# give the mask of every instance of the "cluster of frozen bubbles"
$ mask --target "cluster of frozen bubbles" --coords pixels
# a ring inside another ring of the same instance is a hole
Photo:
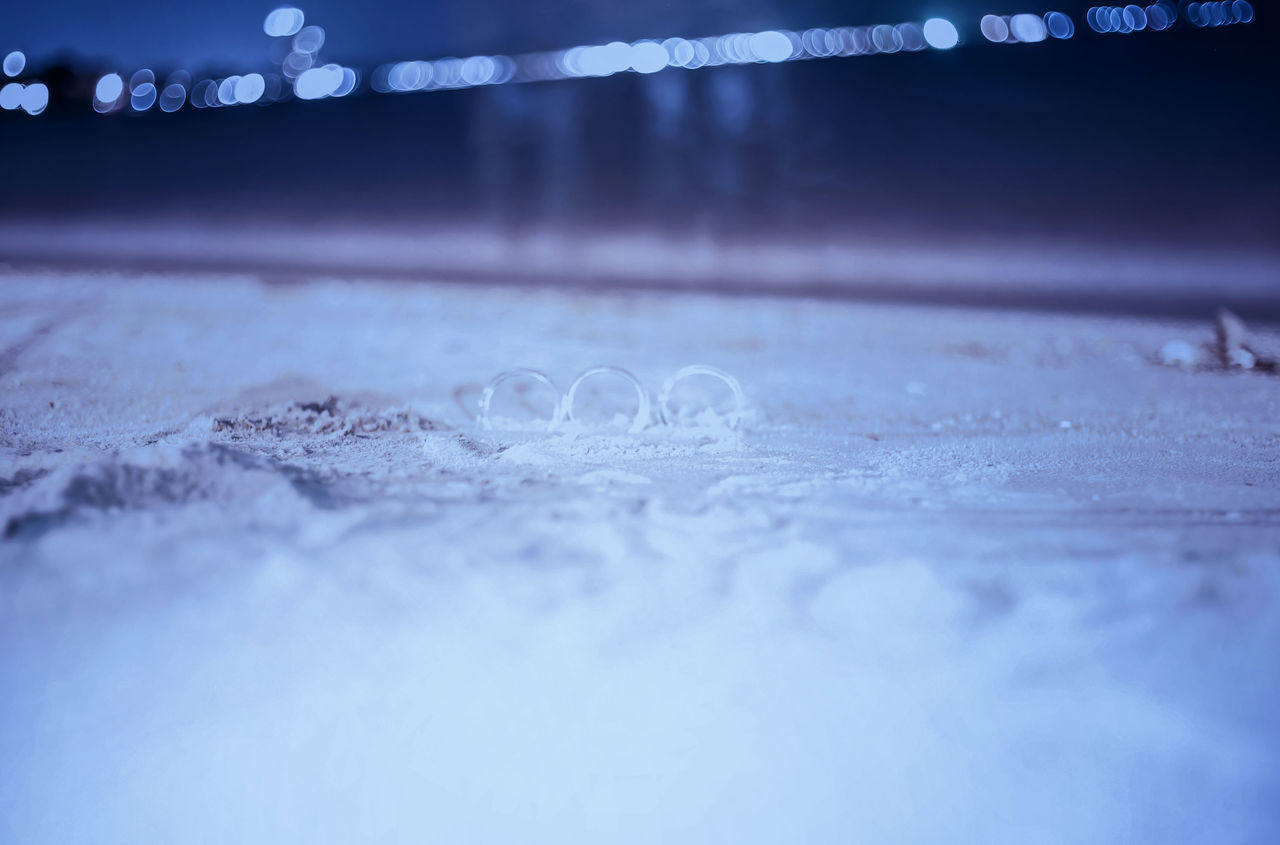
[[[550,377],[540,371],[531,369],[513,369],[498,374],[485,387],[479,402],[479,425],[486,430],[525,428],[529,426],[492,414],[494,396],[508,382],[522,382],[536,386],[551,394],[553,400],[550,410],[537,426],[545,430],[580,429],[583,424],[574,410],[585,382],[603,377],[619,380],[631,388],[635,395],[635,411],[629,418],[622,417],[627,433],[638,433],[654,425],[654,410],[656,406],[658,424],[671,427],[713,426],[735,430],[741,423],[745,412],[745,395],[738,380],[726,371],[706,364],[692,364],[679,369],[667,379],[655,402],[639,379],[627,370],[616,366],[596,366],[586,369],[575,378],[567,392],[563,392]],[[732,406],[722,412],[708,404],[697,408],[677,408],[674,397],[680,384],[695,377],[709,377],[723,383],[731,394]]]

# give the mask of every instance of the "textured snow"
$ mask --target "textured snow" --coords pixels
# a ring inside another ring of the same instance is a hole
[[[1169,339],[1209,343],[1212,325],[794,300],[582,293],[324,281],[274,286],[255,280],[7,275],[0,290],[0,842],[564,842],[1265,842],[1280,836],[1280,645],[1280,380],[1259,373],[1194,371],[1159,364]],[[490,376],[519,365],[545,371],[561,385],[596,363],[626,366],[653,392],[687,363],[718,365],[741,379],[750,407],[742,427],[655,428],[634,436],[582,425],[562,434],[478,429],[475,403]]]

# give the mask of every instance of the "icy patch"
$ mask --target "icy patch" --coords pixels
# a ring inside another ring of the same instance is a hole
[[[1276,840],[1277,675],[1280,503],[1274,480],[1275,384],[1254,377],[1180,377],[1140,356],[1182,330],[1138,321],[863,306],[826,302],[488,291],[477,287],[216,284],[112,279],[91,314],[36,338],[0,376],[0,524],[16,526],[0,549],[0,842],[216,841],[843,842],[1260,842]],[[458,373],[490,372],[533,349],[549,372],[570,374],[585,359],[629,360],[649,382],[684,360],[715,360],[751,379],[759,423],[728,433],[690,396],[679,427],[652,427],[638,434],[478,432]],[[0,288],[0,298],[65,299],[67,289],[43,281]]]

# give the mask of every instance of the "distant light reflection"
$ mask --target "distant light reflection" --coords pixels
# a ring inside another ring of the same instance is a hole
[[[304,11],[295,7],[286,6],[277,8],[268,14],[263,25],[264,32],[269,36],[276,37],[288,37],[297,34],[301,29],[305,21]]]
[[[1191,3],[1186,6],[1184,12],[1187,21],[1198,28],[1213,27],[1252,22],[1254,18],[1254,10],[1251,4],[1245,0],[1222,0],[1222,2]]]
[[[23,52],[15,50],[9,53],[4,57],[2,65],[4,74],[9,77],[16,77],[22,72],[26,65],[26,57]]]
[[[211,101],[211,97],[216,97],[216,83],[212,80],[205,79],[198,82],[192,87],[189,98],[193,107],[200,108],[205,108],[216,104]]]
[[[894,27],[887,25],[877,25],[872,30],[872,41],[880,52],[887,53],[897,52],[903,45],[901,34]]]
[[[105,114],[115,109],[125,89],[124,79],[118,73],[109,73],[100,78],[96,84],[93,104],[94,110]]]
[[[660,43],[649,41],[637,43],[631,46],[630,68],[638,73],[645,74],[655,73],[668,67],[669,59],[667,52]]]
[[[474,86],[487,84],[494,76],[496,72],[496,66],[493,60],[486,56],[473,56],[462,61],[459,70],[459,78],[463,85]]]
[[[668,62],[669,66],[688,68],[693,64],[696,54],[694,46],[690,41],[682,38],[671,38],[661,43],[669,58]]]
[[[262,98],[259,102],[265,105],[277,102],[283,98],[286,92],[285,81],[279,74],[269,73],[264,75],[264,82],[265,86]]]
[[[0,108],[7,110],[14,110],[20,107],[24,88],[22,84],[14,82],[10,82],[0,88]]]
[[[155,84],[156,78],[154,72],[149,69],[144,68],[137,71],[130,77],[129,84],[129,89],[131,93],[136,91],[142,84]]]
[[[49,101],[49,89],[42,83],[36,82],[26,86],[22,93],[21,104],[22,109],[32,116],[40,114],[47,108]]]
[[[282,71],[286,77],[295,78],[313,66],[314,60],[312,54],[298,51],[293,51],[287,55],[282,65]]]
[[[1044,14],[1044,21],[1048,34],[1056,39],[1069,39],[1074,35],[1075,29],[1074,23],[1070,17],[1062,12],[1053,11]]]
[[[986,39],[994,43],[1003,43],[1008,40],[1010,34],[1008,25],[1005,19],[997,15],[987,14],[980,20],[980,30]]]
[[[262,96],[265,90],[265,79],[260,73],[252,73],[241,77],[236,81],[234,89],[234,101],[239,104],[251,104],[257,102]]]
[[[318,52],[325,42],[325,31],[321,26],[310,25],[301,29],[294,37],[293,44],[294,50],[298,52],[314,54]]]
[[[236,86],[239,81],[239,77],[234,75],[225,79],[218,83],[216,91],[216,100],[218,104],[227,106],[236,104]]]
[[[1075,22],[1066,14],[1055,10],[1043,14],[1021,13],[1003,16],[991,14],[983,16],[980,22],[980,29],[984,37],[992,43],[1009,44],[1032,44],[1042,42],[1051,37],[1060,40],[1071,39],[1075,33]],[[1098,29],[1093,23],[1096,16],[1109,14],[1110,8],[1095,8],[1090,10],[1088,18],[1091,28]],[[1115,11],[1118,19],[1123,17],[1124,10],[1116,6]]]
[[[435,62],[433,68],[434,79],[437,86],[447,88],[459,87],[461,80],[461,72],[462,60],[452,57],[446,57]]]
[[[925,40],[931,47],[941,50],[947,50],[956,46],[959,42],[959,34],[957,29],[951,21],[941,18],[932,18],[924,22],[922,29]]]
[[[159,95],[159,107],[163,112],[170,113],[179,110],[186,100],[187,92],[183,85],[178,82],[169,82]]]
[[[132,89],[130,100],[131,107],[134,111],[141,112],[146,111],[154,105],[157,99],[157,92],[155,86],[152,82],[142,82]]]
[[[1086,22],[1093,31],[1102,34],[1128,34],[1140,32],[1159,32],[1170,28],[1178,21],[1179,11],[1175,4],[1162,0],[1156,3],[1145,6],[1134,4],[1122,6],[1097,6],[1089,8],[1086,14]],[[1246,23],[1252,20],[1252,8],[1242,0],[1222,2],[1198,3],[1187,4],[1183,11],[1186,20],[1197,27],[1225,25],[1232,23]],[[1248,7],[1248,20],[1244,20],[1244,14],[1236,18],[1236,2]]]
[[[584,50],[579,59],[579,65],[586,76],[607,76],[629,69],[631,49],[630,44],[618,41],[602,46],[589,47]]]
[[[753,34],[749,39],[749,46],[752,53],[761,61],[768,63],[776,63],[785,61],[791,58],[796,51],[791,39],[785,33],[778,31],[766,31]]]
[[[299,99],[308,100],[322,99],[333,95],[343,85],[344,77],[342,66],[334,64],[328,64],[322,67],[307,69],[294,81],[294,93]]]
[[[46,108],[49,102],[49,90],[43,83],[35,82],[26,85],[16,82],[10,82],[0,87],[0,109],[11,111],[20,109],[33,116],[42,113]]]
[[[1031,14],[1015,14],[1010,18],[1009,29],[1011,36],[1021,43],[1037,43],[1044,40],[1047,36],[1047,28],[1044,21],[1039,15]]]
[[[801,36],[801,41],[804,53],[813,58],[824,58],[835,55],[839,49],[832,46],[828,38],[828,30],[821,28],[815,28],[804,31]]]
[[[814,28],[799,33],[783,30],[732,33],[695,39],[674,38],[575,46],[564,50],[511,56],[446,57],[432,61],[403,61],[379,65],[371,74],[371,89],[380,93],[399,93],[501,84],[510,81],[526,82],[610,76],[627,72],[651,74],[670,68],[691,69],[729,65],[767,63],[952,48],[960,42],[958,30],[950,21],[938,18],[921,24],[913,22],[856,27]],[[284,72],[290,73],[288,60]]]
[[[508,83],[609,76],[627,72],[654,74],[669,68],[683,69],[952,49],[961,43],[959,29],[944,17],[923,21],[848,27],[740,32],[690,39],[675,37],[662,40],[620,41],[517,56],[483,55],[397,62],[378,66],[370,76],[370,89],[383,93],[467,88]],[[121,74],[107,73],[96,82],[93,107],[102,114],[120,109],[127,89],[128,103],[135,111],[145,111],[158,103],[162,112],[178,111],[187,100],[197,108],[276,102],[290,93],[305,100],[347,96],[357,90],[361,74],[357,69],[332,63],[319,65],[317,57],[327,38],[323,27],[305,24],[305,14],[294,6],[281,6],[268,13],[263,22],[264,34],[283,41],[273,42],[279,73],[234,75],[222,80],[203,79],[193,85],[190,74],[177,70],[161,87],[153,70],[143,68],[133,73],[126,84]],[[1222,0],[1176,6],[1168,0],[1144,6],[1135,4],[1090,7],[1085,18],[1090,28],[1099,34],[1168,30],[1181,16],[1198,28],[1253,22],[1255,9],[1247,0]],[[1040,14],[983,15],[979,28],[986,41],[1003,44],[1032,43],[1073,38],[1076,23],[1064,12],[1052,11]],[[36,114],[48,103],[48,88],[17,85],[5,86],[7,104],[29,103]],[[4,74],[15,77],[26,67],[25,53],[13,50],[3,58]]]
[[[895,28],[901,43],[902,49],[912,52],[923,50],[928,46],[923,34],[922,27],[914,23],[902,23]]]
[[[346,96],[353,92],[359,83],[359,74],[355,69],[348,67],[342,67],[342,81],[334,91],[332,96],[339,97]]]

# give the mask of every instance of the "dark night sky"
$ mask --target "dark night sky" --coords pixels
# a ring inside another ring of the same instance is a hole
[[[633,0],[471,0],[465,3],[436,0],[307,0],[298,4],[307,14],[307,20],[325,27],[329,38],[323,55],[336,61],[367,62],[478,52],[518,52],[600,42],[677,35],[705,35],[744,30],[896,22],[944,15],[976,38],[976,22],[982,13],[1024,11],[1023,4],[1007,9],[985,0],[923,0],[907,3],[878,0]],[[260,28],[266,13],[279,4],[270,0],[212,0],[157,3],[152,0],[18,0],[5,10],[0,36],[0,50],[23,49],[36,61],[64,52],[118,66],[255,67],[265,60],[268,39]],[[1084,6],[1064,1],[1044,7],[1079,13]]]

